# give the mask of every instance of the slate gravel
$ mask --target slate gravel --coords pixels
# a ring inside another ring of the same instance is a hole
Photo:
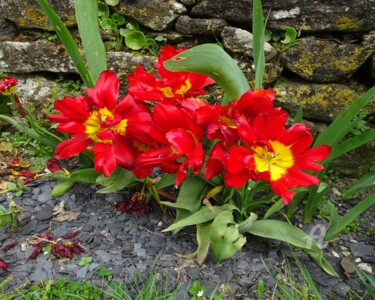
[[[8,276],[13,277],[6,289],[11,290],[28,280],[33,284],[45,279],[56,280],[62,276],[69,280],[87,280],[101,285],[104,279],[97,274],[101,266],[112,270],[113,280],[120,282],[129,280],[139,273],[145,276],[155,261],[157,271],[162,279],[168,278],[168,287],[173,288],[180,284],[179,298],[188,299],[187,292],[189,285],[196,279],[210,291],[217,286],[224,295],[224,299],[242,299],[246,297],[255,297],[259,278],[262,278],[267,289],[272,291],[275,285],[274,281],[263,265],[262,259],[268,266],[278,270],[283,269],[285,259],[289,258],[294,273],[298,278],[302,278],[301,273],[294,268],[289,247],[282,243],[275,243],[252,236],[247,237],[248,241],[242,250],[229,259],[221,263],[215,263],[211,252],[204,265],[200,267],[195,262],[180,257],[175,254],[188,254],[196,251],[195,233],[193,228],[184,230],[175,235],[161,232],[174,221],[170,213],[163,215],[157,206],[151,213],[141,217],[131,214],[121,214],[114,209],[116,203],[124,199],[128,192],[109,194],[98,194],[94,185],[77,184],[63,196],[51,198],[50,193],[55,182],[41,179],[28,186],[22,196],[12,198],[25,211],[19,229],[13,231],[8,227],[0,229],[0,249],[17,240],[19,244],[7,252],[0,251],[0,256],[9,266],[9,273],[0,270],[0,282]],[[349,279],[344,275],[340,262],[343,257],[343,249],[375,268],[375,247],[374,235],[355,244],[353,236],[343,236],[339,242],[324,248],[325,256],[340,275],[340,279],[325,274],[304,252],[296,251],[299,258],[305,264],[324,298],[346,299],[347,288],[351,287],[360,294],[364,294],[364,287],[360,285],[355,274]],[[57,238],[76,230],[81,230],[77,237],[87,252],[71,259],[58,260],[49,253],[39,255],[35,260],[28,259],[34,248],[28,242],[31,237],[48,230],[52,231]],[[75,213],[74,219],[69,221],[57,220],[54,211],[64,201],[64,212]],[[92,261],[89,266],[79,266],[82,256],[92,256]],[[6,206],[7,195],[0,195],[0,205]],[[159,260],[154,261],[159,254]]]

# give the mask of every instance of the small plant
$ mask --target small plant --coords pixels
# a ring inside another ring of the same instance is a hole
[[[282,31],[276,31],[274,30],[272,31],[268,29],[265,30],[265,41],[272,41],[276,43],[276,48],[281,52],[285,51],[289,48],[295,45],[299,42],[299,39],[297,39],[298,33],[295,28],[286,26],[287,27],[284,27]]]
[[[121,15],[117,13],[112,13],[111,15],[109,8],[106,3],[100,2],[98,4],[98,11],[100,23],[101,28],[105,30],[109,30],[115,33],[117,37],[115,43],[110,44],[118,51],[122,45],[124,40],[127,47],[133,50],[138,50],[147,49],[153,52],[157,52],[160,47],[157,46],[157,43],[162,43],[166,42],[166,38],[161,35],[159,35],[154,38],[149,38],[140,30],[140,26],[137,22],[133,21],[126,22],[125,18]]]
[[[102,299],[102,291],[90,283],[86,282],[80,282],[74,281],[68,283],[65,278],[60,278],[55,282],[51,280],[43,281],[40,284],[31,286],[25,294],[23,294],[24,300],[45,299],[53,299],[70,300],[77,299],[98,300]],[[23,292],[18,292],[21,294]]]
[[[112,270],[105,267],[100,267],[98,273],[99,276],[106,279],[109,283],[112,279]]]
[[[206,287],[201,285],[201,283],[197,280],[195,280],[189,290],[189,294],[192,296],[191,299],[192,300],[222,300],[223,298],[215,293],[217,288],[213,291],[209,297],[210,298],[206,298],[204,295],[207,289]]]
[[[11,192],[14,192],[17,197],[21,196],[26,189],[27,188],[22,179],[17,179],[17,182],[15,183],[11,182],[7,182],[7,190]]]
[[[81,266],[89,267],[92,261],[92,257],[90,256],[86,256],[88,257],[82,257],[79,263],[80,267]]]
[[[10,224],[13,229],[17,228],[18,224],[18,220],[22,213],[21,209],[19,208],[11,197],[8,197],[9,209],[8,211],[4,206],[0,205],[0,228]]]
[[[54,42],[58,40],[58,36],[56,34],[48,32],[43,32],[41,36],[42,38],[52,42]]]
[[[365,120],[365,119],[369,114],[369,113],[368,109],[364,109],[360,111],[354,120],[358,120],[356,126],[353,127],[350,133],[355,136],[358,136],[370,130],[370,128],[367,124]]]

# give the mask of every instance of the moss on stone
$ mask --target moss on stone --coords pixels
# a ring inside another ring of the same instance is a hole
[[[339,30],[344,31],[355,31],[360,29],[361,28],[361,24],[360,24],[358,19],[355,19],[351,17],[345,16],[338,16],[337,19],[336,24]]]

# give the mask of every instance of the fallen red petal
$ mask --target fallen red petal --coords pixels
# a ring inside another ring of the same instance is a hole
[[[10,244],[9,244],[2,249],[4,253],[5,252],[6,252],[13,248],[17,245],[18,245],[18,243],[20,242],[16,241],[14,242]]]
[[[52,172],[58,172],[62,171],[60,166],[58,162],[59,161],[54,160],[50,159],[52,160],[48,160],[47,165],[47,169]]]
[[[0,269],[6,271],[4,272],[9,272],[8,268],[8,264],[3,260],[0,258]]]

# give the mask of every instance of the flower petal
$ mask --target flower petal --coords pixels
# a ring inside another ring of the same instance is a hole
[[[54,157],[58,159],[67,159],[80,153],[92,144],[92,140],[85,134],[74,135],[71,139],[66,140],[62,142],[57,145],[55,150]]]
[[[106,107],[109,111],[113,111],[116,105],[118,98],[120,82],[117,76],[114,72],[110,70],[106,70],[101,73],[96,84],[94,89],[90,88],[86,91],[89,97],[93,99],[97,106],[100,108]]]

